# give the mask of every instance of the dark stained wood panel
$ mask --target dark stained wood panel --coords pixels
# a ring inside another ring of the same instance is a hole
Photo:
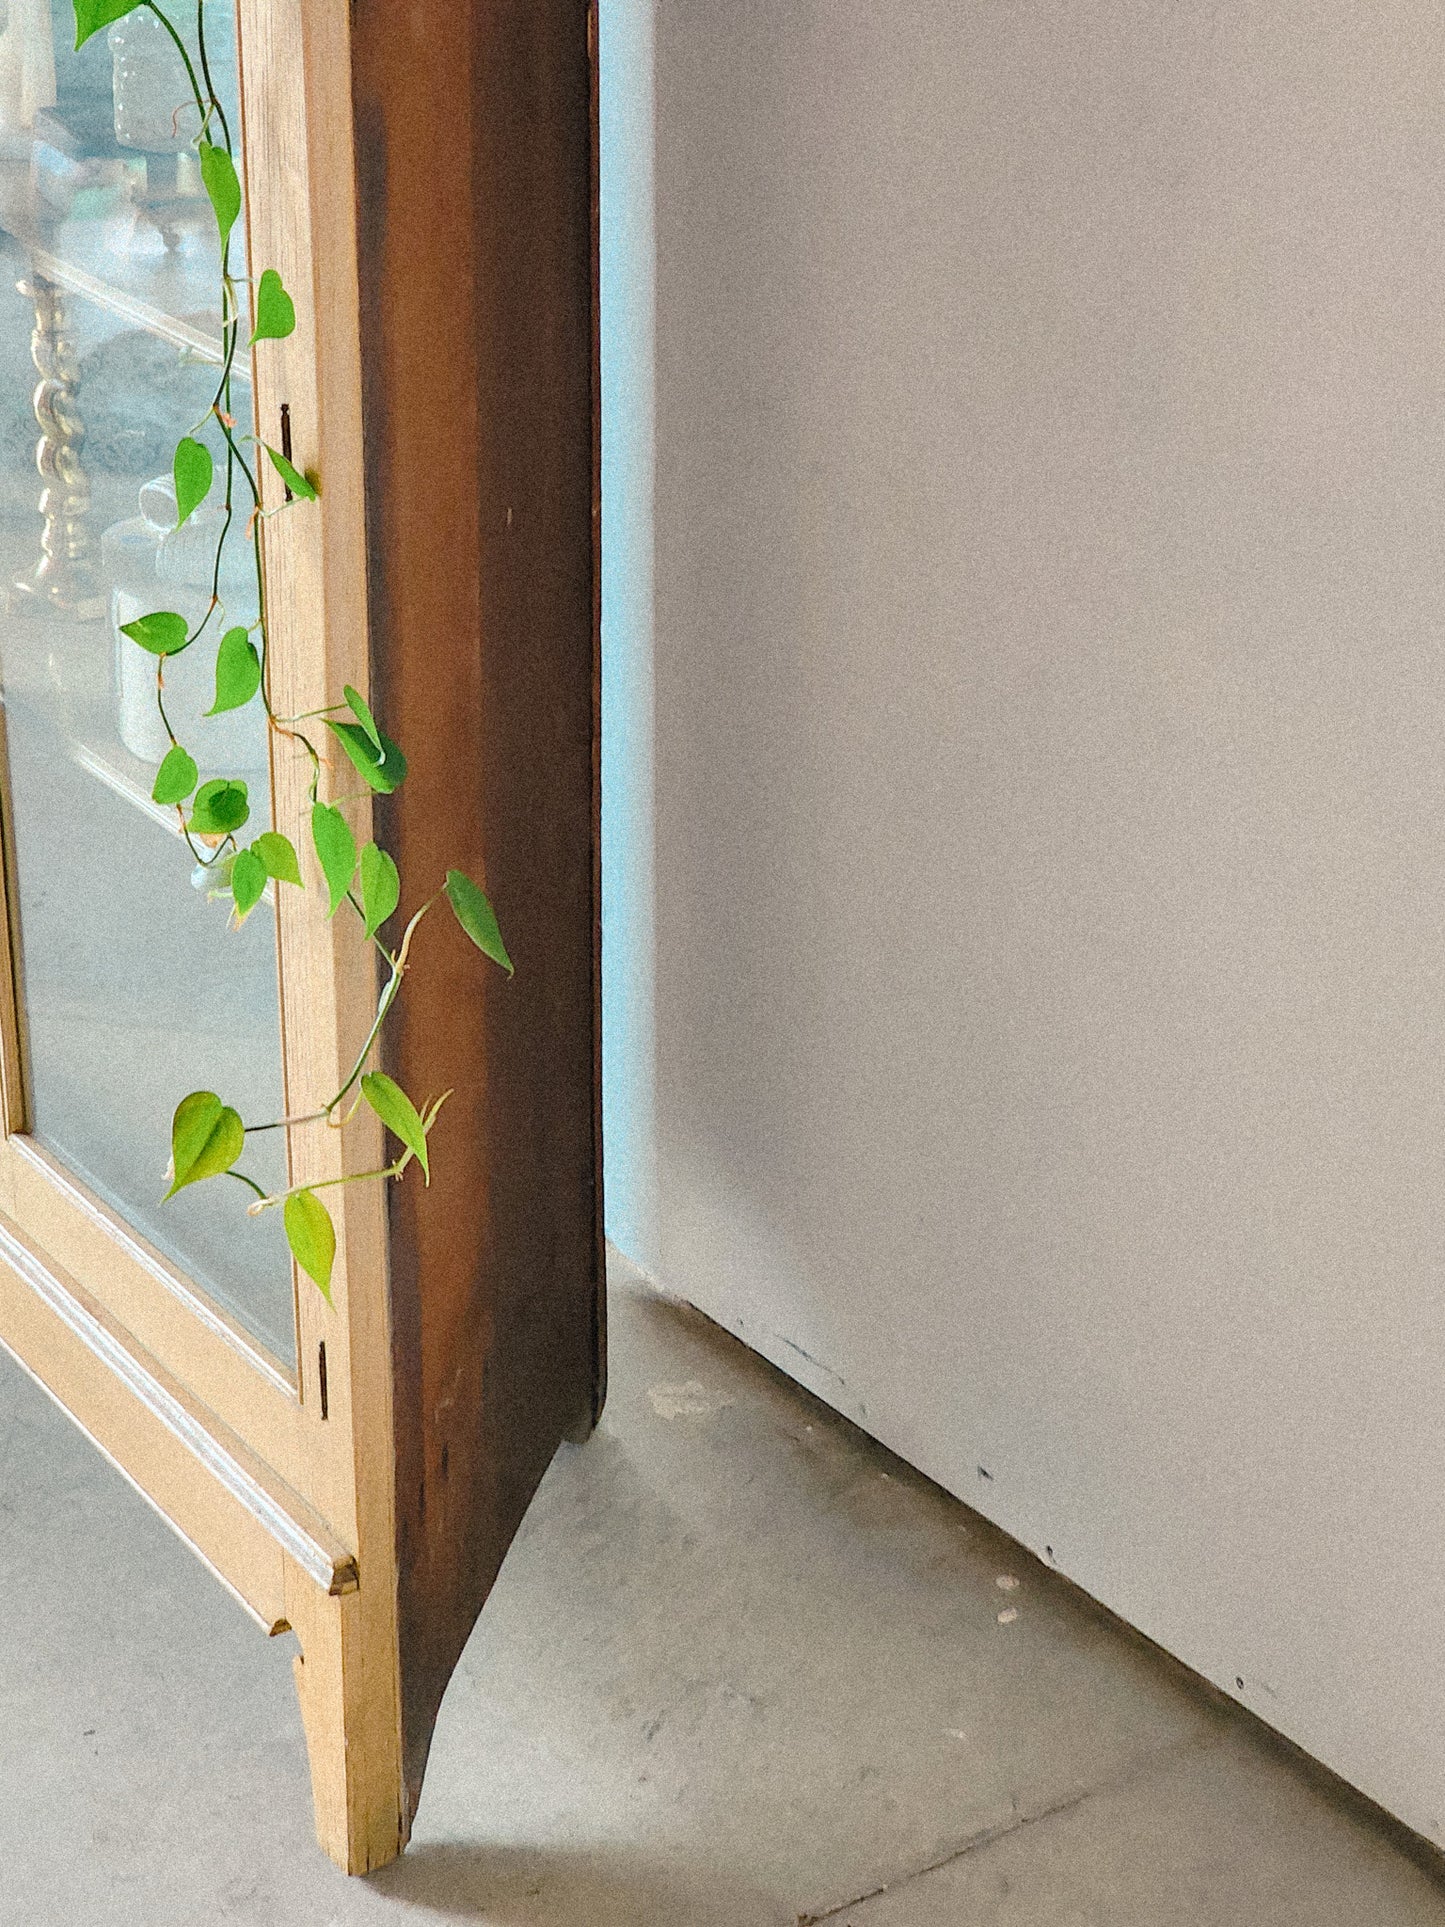
[[[379,812],[379,834],[402,868],[406,910],[439,885],[448,863],[467,868],[492,893],[518,972],[510,984],[467,944],[442,906],[423,930],[388,1046],[388,1067],[418,1099],[456,1086],[434,1138],[434,1185],[390,1188],[390,1265],[395,1363],[399,1590],[405,1773],[413,1810],[442,1693],[517,1526],[561,1439],[585,1435],[601,1408],[604,1349],[599,1097],[597,437],[593,58],[585,0],[358,1],[354,15],[373,683],[378,712],[412,759],[408,782]]]

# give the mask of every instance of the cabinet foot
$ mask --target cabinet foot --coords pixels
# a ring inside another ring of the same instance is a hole
[[[562,1435],[565,1443],[581,1446],[591,1438],[597,1427],[598,1419],[589,1403]]]
[[[288,1617],[301,1646],[294,1669],[311,1770],[316,1833],[323,1850],[345,1873],[366,1874],[391,1862],[403,1851],[410,1833],[403,1792],[397,1682],[393,1645],[372,1636],[378,1629],[367,1624],[371,1604],[359,1591],[338,1598],[324,1594],[297,1575],[297,1598],[288,1600]]]

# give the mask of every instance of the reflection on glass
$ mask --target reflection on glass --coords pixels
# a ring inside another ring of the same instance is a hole
[[[278,1212],[250,1218],[220,1184],[196,1187],[162,1206],[172,1108],[189,1089],[217,1089],[247,1117],[281,1117],[283,1106],[274,914],[268,901],[236,932],[150,790],[167,740],[155,709],[155,661],[121,633],[122,625],[161,607],[199,620],[209,602],[219,508],[212,500],[178,531],[170,466],[176,442],[207,417],[220,347],[218,239],[190,144],[197,124],[179,57],[157,18],[142,8],[74,52],[71,0],[0,0],[0,624],[8,782],[35,1135],[285,1362],[296,1356],[291,1270]],[[251,791],[254,830],[265,829],[269,789],[264,722],[258,705],[211,719],[219,620],[166,670],[171,723],[207,776],[241,776]],[[209,63],[236,127],[235,21],[225,0],[210,0],[206,10]],[[233,541],[220,585],[228,624],[254,621],[257,596],[248,545]],[[246,1166],[270,1190],[285,1185],[282,1133],[251,1139]],[[243,376],[232,405],[250,401]]]

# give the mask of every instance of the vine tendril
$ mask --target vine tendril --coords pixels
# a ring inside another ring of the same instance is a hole
[[[190,1092],[173,1116],[169,1196],[212,1177],[231,1177],[254,1193],[248,1213],[281,1209],[291,1253],[329,1302],[336,1244],[334,1223],[318,1192],[352,1184],[399,1180],[414,1161],[430,1183],[429,1138],[447,1093],[421,1108],[375,1063],[386,1023],[402,992],[414,937],[443,895],[472,944],[510,976],[513,969],[491,902],[473,879],[457,869],[411,914],[395,952],[380,933],[401,908],[402,882],[391,856],[371,840],[360,847],[344,807],[395,791],[407,777],[406,758],[382,729],[361,693],[347,685],[342,700],[296,716],[278,716],[273,701],[274,662],[265,555],[266,530],[279,514],[320,513],[320,482],[293,464],[287,435],[283,451],[238,428],[233,390],[244,316],[251,315],[250,347],[259,370],[296,328],[296,301],[275,268],[242,280],[232,271],[232,234],[242,213],[243,187],[229,118],[215,82],[206,35],[206,0],[195,0],[194,59],[185,35],[160,0],[73,0],[78,48],[103,27],[142,8],[159,20],[178,56],[192,100],[177,107],[176,124],[192,102],[199,123],[192,143],[218,232],[221,351],[216,387],[205,415],[177,447],[174,465],[178,529],[222,487],[207,607],[195,628],[178,612],[158,609],[123,626],[122,634],[156,657],[156,705],[170,748],[157,774],[152,799],[175,809],[180,833],[199,869],[220,879],[210,896],[230,898],[232,928],[239,928],[267,894],[295,887],[317,903],[317,913],[333,917],[345,901],[388,970],[365,1041],[339,1090],[300,1114],[250,1123],[212,1091]],[[247,844],[239,840],[252,815],[244,781],[219,775],[201,783],[199,767],[178,735],[165,701],[165,663],[199,641],[219,618],[214,716],[260,701],[270,742],[308,758],[312,856],[325,886],[326,908],[304,878],[295,844],[281,829],[264,830]],[[271,1132],[342,1127],[363,1100],[403,1149],[384,1168],[314,1180],[272,1194],[238,1166],[248,1138]],[[225,628],[224,564],[239,523],[252,552],[257,614],[250,626]],[[322,799],[323,778],[334,766],[321,744],[341,752],[364,786]],[[285,484],[285,500],[268,510],[261,489],[262,453]],[[331,735],[318,741],[307,726],[318,723]]]

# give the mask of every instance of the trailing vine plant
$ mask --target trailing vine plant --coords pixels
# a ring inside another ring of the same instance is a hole
[[[414,938],[427,913],[445,896],[462,929],[481,952],[510,975],[513,968],[492,906],[484,891],[461,870],[449,869],[441,886],[412,913],[394,942],[384,934],[401,906],[402,887],[395,860],[372,840],[359,847],[343,805],[371,793],[390,794],[405,780],[408,762],[358,691],[346,685],[341,703],[299,716],[278,715],[273,704],[264,556],[267,521],[317,503],[320,483],[294,466],[289,455],[241,428],[233,404],[233,387],[248,309],[251,323],[246,352],[289,337],[297,324],[293,300],[274,267],[246,280],[232,271],[232,241],[243,203],[233,132],[214,83],[207,46],[205,0],[195,0],[195,55],[159,0],[73,0],[77,50],[105,26],[139,9],[153,13],[175,46],[199,120],[194,142],[201,180],[220,235],[221,368],[209,409],[176,446],[173,468],[179,529],[210,498],[217,479],[217,457],[206,437],[219,441],[223,497],[206,613],[195,626],[174,610],[157,609],[123,626],[123,633],[155,658],[155,701],[169,744],[154,781],[153,800],[176,811],[179,830],[194,859],[215,879],[210,895],[230,899],[232,928],[242,926],[270,887],[306,889],[296,846],[276,828],[244,839],[252,812],[246,782],[229,776],[200,782],[199,765],[173,729],[164,697],[166,664],[210,630],[218,631],[214,716],[260,702],[272,742],[309,762],[310,833],[331,919],[344,909],[359,925],[358,940],[375,947],[384,968],[374,1022],[348,1076],[326,1102],[306,1115],[249,1123],[216,1093],[197,1090],[182,1098],[173,1115],[169,1198],[191,1185],[226,1176],[252,1191],[251,1214],[280,1209],[291,1252],[329,1302],[336,1243],[333,1219],[319,1192],[336,1186],[401,1178],[413,1161],[430,1182],[429,1137],[448,1092],[420,1107],[373,1062],[385,1023],[402,989]],[[339,1128],[364,1101],[401,1147],[386,1167],[269,1193],[239,1167],[250,1136],[281,1129]],[[221,592],[224,555],[234,538],[250,543],[259,613],[249,625],[229,625]],[[272,463],[286,490],[285,504],[264,509],[258,475],[262,458]],[[338,749],[364,788],[323,799]]]

